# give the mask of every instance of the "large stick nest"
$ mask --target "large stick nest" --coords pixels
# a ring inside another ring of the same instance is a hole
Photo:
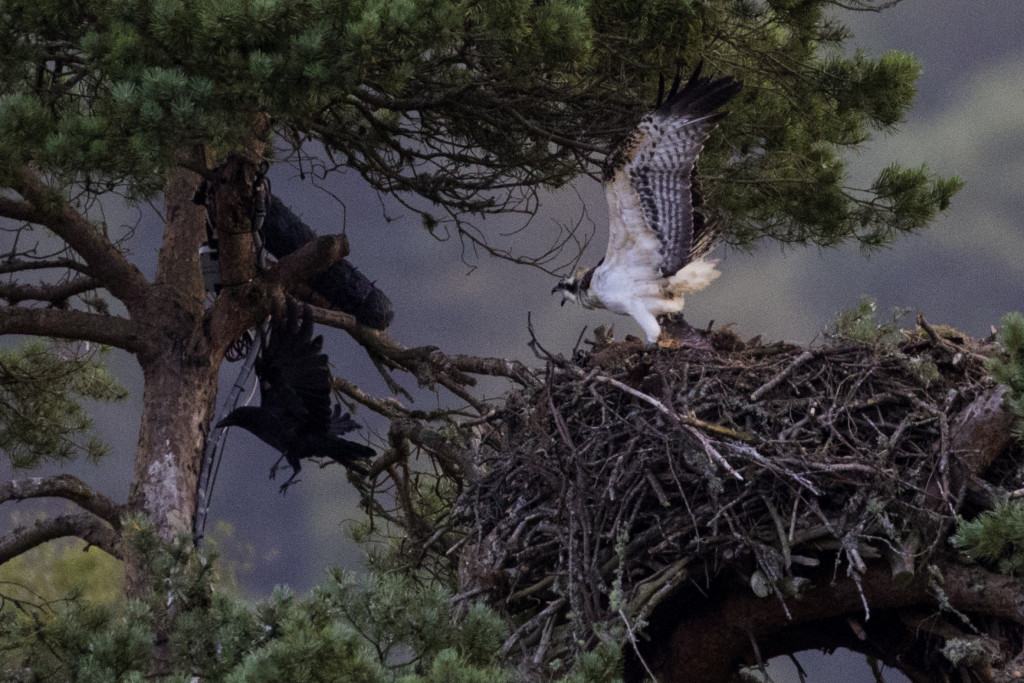
[[[886,344],[835,340],[811,350],[787,344],[743,343],[726,330],[694,336],[692,343],[674,351],[631,343],[597,343],[571,360],[550,356],[543,385],[511,395],[505,407],[502,449],[477,453],[478,476],[460,498],[459,509],[475,531],[460,571],[464,587],[490,594],[519,624],[505,648],[520,648],[537,667],[595,645],[612,627],[618,637],[633,638],[657,605],[680,589],[711,591],[723,572],[748,582],[754,594],[785,603],[801,593],[806,573],[819,566],[857,581],[869,560],[888,558],[897,577],[938,549],[949,552],[945,541],[967,486],[953,445],[961,416],[993,386],[983,363],[995,345],[972,343],[956,334],[939,335],[927,325]]]

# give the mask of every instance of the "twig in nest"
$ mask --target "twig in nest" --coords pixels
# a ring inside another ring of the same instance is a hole
[[[751,402],[757,402],[767,393],[776,387],[793,374],[798,367],[815,357],[815,353],[809,350],[802,353],[789,365],[781,372],[753,392],[750,396]]]
[[[652,405],[664,414],[673,418],[684,424],[701,429],[720,436],[747,442],[756,442],[757,438],[750,434],[707,422],[692,416],[683,415],[675,412],[666,407],[662,402],[615,379],[602,375],[593,376],[594,381],[608,384]]]
[[[743,476],[733,468],[715,447],[711,444],[710,440],[694,427],[688,424],[684,427],[699,440],[708,456],[723,467],[729,473],[738,480],[743,481]]]
[[[628,618],[622,610],[619,610],[618,613],[624,623],[628,637],[633,648],[636,656],[643,666],[651,680],[658,680],[658,677],[652,672],[640,651],[638,643],[631,624]]]

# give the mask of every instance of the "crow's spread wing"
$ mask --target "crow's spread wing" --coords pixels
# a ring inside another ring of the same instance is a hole
[[[310,309],[289,298],[285,309],[275,313],[272,317],[269,341],[255,365],[261,388],[261,408],[281,422],[299,430],[323,434],[327,433],[331,424],[331,381],[327,356],[321,352],[322,336],[312,337],[313,323]]]

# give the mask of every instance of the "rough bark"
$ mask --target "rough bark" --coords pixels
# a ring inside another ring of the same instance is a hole
[[[212,416],[219,359],[212,358],[202,325],[205,295],[198,265],[198,249],[205,237],[205,216],[202,208],[191,201],[202,179],[192,171],[176,170],[169,173],[165,194],[167,218],[156,278],[135,318],[145,331],[145,346],[137,356],[144,374],[143,408],[129,508],[142,513],[155,527],[160,538],[170,541],[190,530],[203,437]],[[128,553],[126,571],[128,594],[142,590],[142,573]]]
[[[664,683],[703,681],[709,683],[728,681],[740,664],[757,665],[754,643],[762,659],[809,648],[843,646],[894,661],[901,652],[893,646],[897,643],[908,650],[913,634],[893,634],[900,612],[909,613],[921,610],[937,622],[942,614],[942,604],[926,572],[921,572],[909,583],[894,581],[889,565],[877,561],[860,578],[861,588],[849,577],[831,578],[831,567],[822,572],[815,586],[799,598],[786,601],[786,607],[774,596],[760,599],[742,585],[725,592],[726,598],[705,603],[678,601],[663,608],[657,622],[652,622],[654,639],[640,650],[646,661]],[[964,614],[982,615],[1024,625],[1021,580],[950,562],[942,564],[943,591],[950,607]],[[628,679],[643,679],[643,668],[634,657]],[[658,636],[659,630],[674,622],[667,637]],[[870,608],[870,618],[865,619],[865,600]]]
[[[0,484],[0,504],[10,500],[15,501],[44,497],[59,497],[72,502],[110,524],[115,530],[120,528],[123,509],[107,497],[97,492],[75,476],[67,474],[46,478],[36,477],[10,481]]]
[[[90,513],[65,515],[53,518],[39,520],[29,527],[20,527],[0,538],[0,564],[7,561],[50,540],[67,537],[76,537],[85,540],[88,544],[98,547],[117,558],[122,559],[119,535],[107,524]]]

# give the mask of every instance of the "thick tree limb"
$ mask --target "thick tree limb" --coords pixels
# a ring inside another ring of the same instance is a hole
[[[956,419],[951,427],[950,449],[955,453],[960,454],[960,460],[972,475],[981,475],[1012,440],[1012,427],[1016,418],[1011,409],[1003,402],[1010,389],[1004,385],[999,385],[976,398]]]
[[[657,637],[647,649],[649,662],[665,682],[684,681],[726,681],[748,654],[753,635],[765,659],[788,650],[785,630],[805,624],[843,616],[863,617],[863,598],[874,612],[918,605],[940,612],[941,605],[924,571],[920,572],[913,582],[897,585],[886,562],[876,562],[860,578],[860,588],[851,577],[833,581],[823,574],[815,587],[803,593],[801,599],[787,601],[788,612],[775,597],[760,598],[748,591],[732,591],[728,597],[708,607],[692,607],[675,611],[678,620],[667,640]],[[963,613],[991,616],[1024,625],[1021,597],[1024,581],[955,563],[944,563],[941,589],[952,607]],[[865,628],[871,634],[873,621],[866,621]]]
[[[68,244],[70,248],[80,255],[113,295],[124,303],[129,311],[133,311],[145,301],[150,286],[141,272],[107,237],[67,203],[54,189],[49,186],[30,168],[23,167],[20,179],[11,185],[36,211],[33,221],[45,226]]]
[[[72,259],[65,258],[29,260],[8,259],[0,262],[0,274],[4,274],[35,270],[63,269],[74,270],[89,275],[91,272],[86,265]]]
[[[305,280],[344,257],[348,252],[347,238],[343,236],[326,236],[313,241],[277,262],[253,279],[226,287],[207,311],[205,326],[209,331],[212,347],[216,349],[225,348],[236,339],[246,329],[252,326],[269,314],[274,305],[274,301],[291,289],[303,289]],[[353,317],[339,312],[346,322],[358,327]]]
[[[310,278],[320,273],[349,254],[349,245],[346,235],[328,235],[319,237],[301,248],[276,262],[262,276],[264,280],[278,284],[287,291],[307,282]]]
[[[1003,400],[1010,390],[1006,385],[997,385],[979,396],[960,413],[949,427],[948,451],[955,456],[949,465],[945,485],[941,477],[931,480],[926,489],[926,502],[931,510],[941,509],[947,496],[955,494],[965,486],[973,493],[987,498],[979,479],[1013,439],[1012,426],[1017,418]],[[950,490],[944,490],[947,485]]]
[[[0,217],[8,218],[12,220],[38,224],[41,223],[39,211],[29,202],[15,199],[8,197],[0,196]]]
[[[0,503],[45,497],[59,497],[73,502],[110,524],[115,530],[120,528],[123,508],[105,496],[97,492],[73,475],[64,474],[45,478],[36,477],[9,481],[0,484]]]
[[[89,277],[80,277],[60,284],[44,284],[35,285],[12,283],[0,283],[0,298],[13,305],[26,300],[60,303],[71,297],[103,286],[99,280]]]
[[[37,309],[14,306],[0,307],[0,334],[25,334],[96,342],[120,348],[134,353],[142,349],[144,345],[140,331],[134,322],[117,316],[96,314],[70,309],[41,308]]]
[[[117,558],[122,559],[119,536],[108,524],[91,514],[83,513],[36,521],[31,527],[20,527],[0,538],[0,565],[48,541],[69,536],[80,538]]]

